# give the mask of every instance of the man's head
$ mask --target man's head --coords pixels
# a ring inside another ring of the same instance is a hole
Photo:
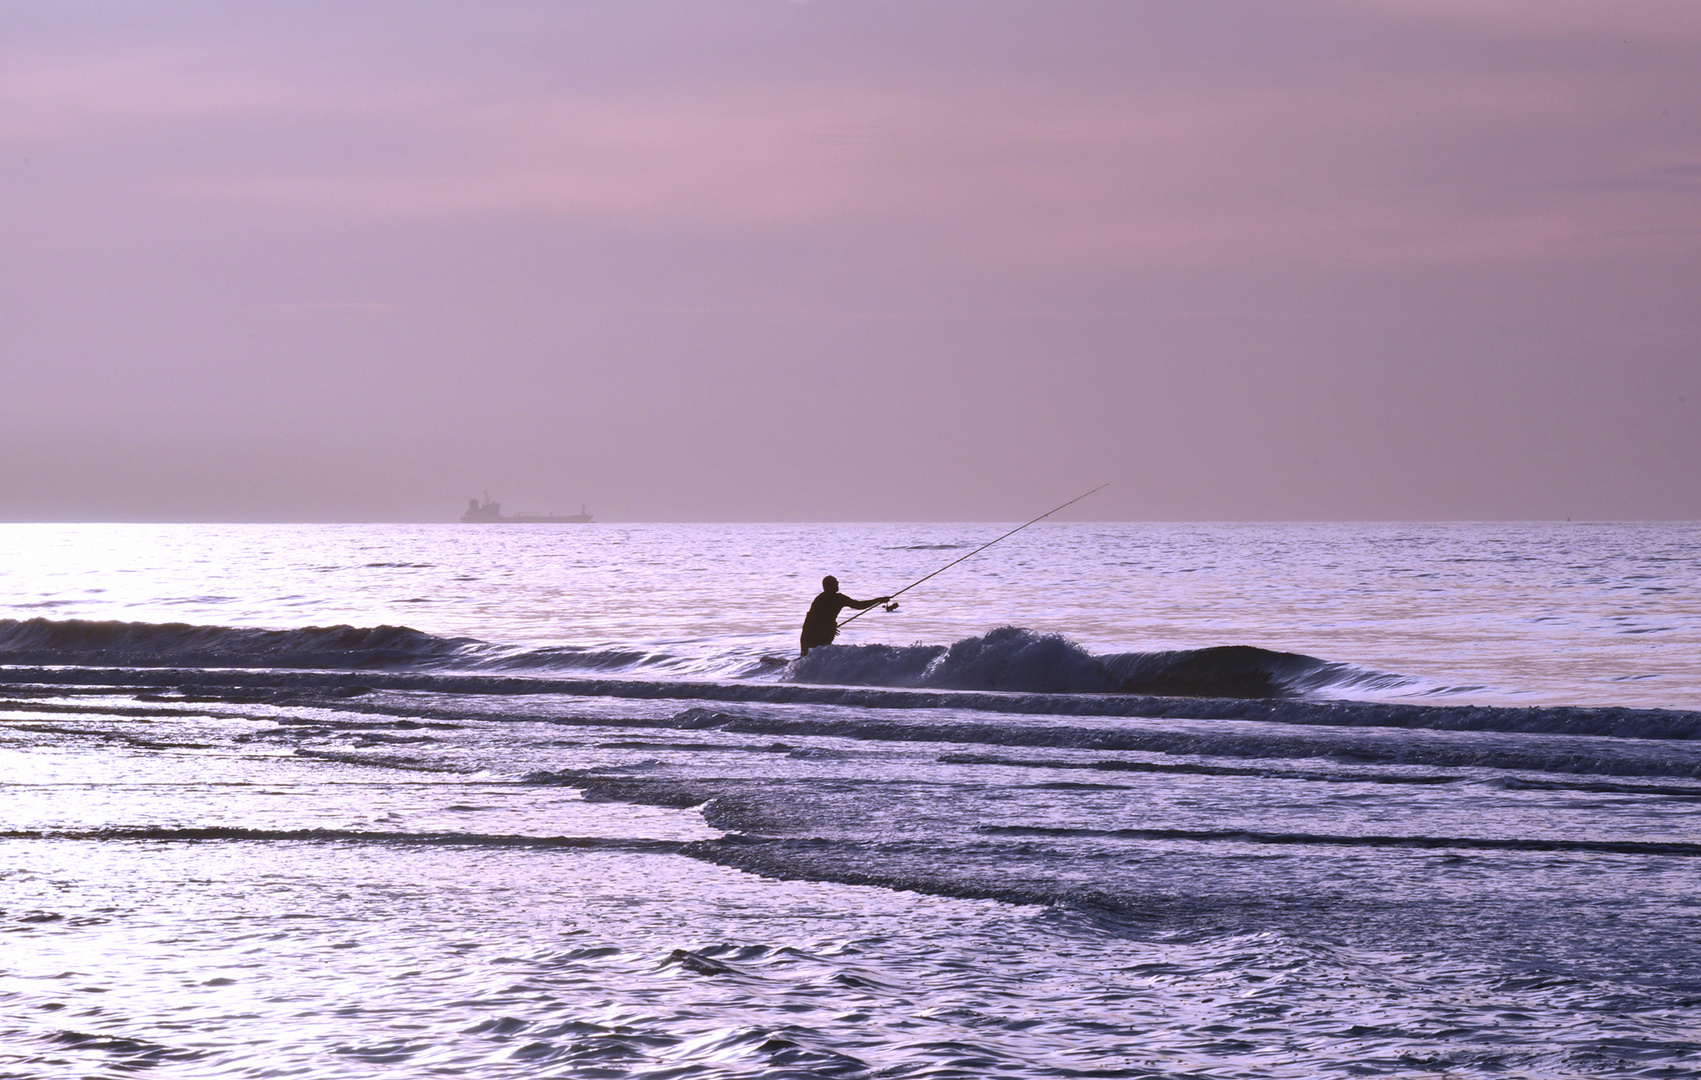
[[[839,590],[839,583],[835,576],[829,575],[822,579],[822,587],[825,592],[834,593]]]

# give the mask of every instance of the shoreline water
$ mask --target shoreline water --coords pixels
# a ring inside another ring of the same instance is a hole
[[[1495,1075],[1542,1077],[1684,1075],[1701,1059],[1701,910],[1694,883],[1701,842],[1701,712],[1692,705],[1696,530],[1600,530],[1564,563],[1531,562],[1528,530],[1285,530],[1160,536],[1066,524],[964,576],[950,594],[963,612],[918,597],[909,613],[794,664],[797,600],[820,563],[853,583],[903,568],[856,555],[970,539],[956,527],[634,531],[585,543],[521,535],[475,546],[451,530],[76,530],[0,567],[0,907],[0,1070],[32,1076],[372,1075],[793,1077]],[[1276,696],[1169,696],[1104,690],[1106,673],[1142,678],[1196,649],[1259,643],[1179,670],[1276,679]],[[988,612],[1047,615],[996,631]],[[1445,644],[1473,626],[1489,649]],[[901,626],[924,644],[885,644]]]

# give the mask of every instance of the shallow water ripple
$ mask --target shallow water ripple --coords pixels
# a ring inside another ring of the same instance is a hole
[[[975,539],[971,526],[691,527],[491,536],[432,529],[72,529],[11,548],[10,612],[55,603],[55,619],[133,617],[149,626],[13,625],[14,639],[49,655],[0,665],[0,1078],[360,1077],[929,1078],[1693,1077],[1701,1072],[1701,764],[1691,648],[1700,638],[1694,527],[1060,527],[959,582],[965,608],[1009,603],[1012,622],[1066,632],[1097,650],[1248,642],[1425,678],[1437,699],[1545,701],[1543,709],[1430,708],[1416,703],[831,686],[782,681],[797,585],[779,550],[809,542],[848,577],[941,557]],[[931,614],[917,601],[918,640],[994,639],[983,619]],[[402,601],[438,592],[422,632],[378,628]],[[682,587],[724,570],[688,626],[668,622]],[[1618,709],[1612,679],[1632,679],[1649,710]],[[467,650],[536,669],[442,665]],[[310,620],[353,629],[272,633]],[[999,634],[1017,653],[1051,641]],[[163,627],[172,614],[221,626]]]

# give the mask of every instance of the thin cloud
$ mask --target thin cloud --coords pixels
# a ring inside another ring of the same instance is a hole
[[[276,303],[268,306],[270,311],[289,318],[307,321],[332,322],[354,322],[380,320],[391,317],[396,312],[396,305],[388,303],[358,302],[298,302],[294,303]]]
[[[1242,85],[1229,80],[1185,93],[1083,88],[985,72],[969,83],[763,78],[652,90],[479,93],[465,82],[423,76],[307,83],[259,63],[235,68],[229,51],[185,45],[15,65],[5,79],[7,114],[0,139],[55,143],[63,152],[102,162],[78,181],[143,189],[157,199],[359,220],[530,218],[647,232],[700,233],[869,230],[923,235],[977,257],[1085,263],[1170,262],[1208,264],[1299,258],[1336,264],[1547,257],[1554,245],[1599,236],[1606,245],[1667,244],[1701,221],[1681,163],[1695,149],[1678,139],[1623,131],[1623,116],[1639,109],[1637,84],[1605,86],[1572,72],[1429,71],[1410,63],[1321,85],[1301,79]],[[1491,34],[1517,31],[1536,9],[1510,8],[1473,19],[1474,5],[1429,7],[1388,0],[1363,17],[1463,24]],[[1643,183],[1602,183],[1598,163],[1603,153]],[[1568,34],[1599,24],[1586,7],[1566,6]],[[1684,20],[1655,4],[1656,26]]]

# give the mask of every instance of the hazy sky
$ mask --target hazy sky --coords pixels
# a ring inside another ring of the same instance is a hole
[[[835,2],[88,3],[7,0],[0,21],[0,520],[450,520],[487,487],[509,510],[578,510],[609,520],[1020,519],[1109,480],[1074,516],[1107,519],[1701,518],[1701,3],[1447,0],[1240,2]]]

